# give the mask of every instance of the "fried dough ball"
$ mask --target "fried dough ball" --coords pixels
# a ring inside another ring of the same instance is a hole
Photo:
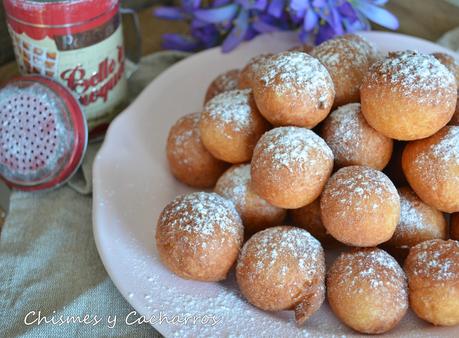
[[[314,48],[314,46],[310,44],[304,44],[296,46],[295,46],[287,50],[290,51],[297,51],[306,53],[310,54],[311,52]]]
[[[457,99],[457,87],[455,79],[451,72],[433,56],[412,51],[389,53],[388,57],[372,65],[361,86],[361,104],[362,112],[369,125],[388,137],[400,140],[414,140],[428,137],[436,133],[450,121],[454,113]]]
[[[361,113],[360,103],[351,103],[340,107],[329,115],[322,125],[321,135],[325,141],[333,151],[335,162],[335,167],[339,168],[352,165],[362,165],[371,167],[378,170],[382,170],[388,163],[391,158],[393,147],[393,141],[372,128],[366,121]]]
[[[404,265],[408,280],[410,305],[414,312],[421,318],[435,325],[450,326],[459,324],[459,242],[452,240],[445,241],[440,239],[437,239],[423,242],[411,248]]]
[[[297,209],[293,209],[288,212],[290,216],[294,225],[304,229],[311,233],[315,238],[322,242],[330,239],[330,235],[328,235],[326,230],[322,222],[320,212],[320,198],[318,198],[311,203],[303,207]]]
[[[255,148],[251,164],[252,187],[256,193],[273,205],[283,208],[292,209],[301,207],[314,201],[320,194],[333,169],[333,156],[332,152],[325,142],[311,130],[297,127],[281,127],[270,130],[262,136]]]
[[[250,89],[244,90],[235,90],[222,93],[210,100],[205,106],[204,111],[201,115],[200,125],[201,139],[207,150],[216,158],[231,163],[242,163],[250,160],[252,157],[253,150],[258,140],[270,126],[268,122],[260,115],[253,99],[252,93]]]
[[[435,134],[428,138],[408,143],[406,146],[402,156],[402,163],[403,171],[410,185],[419,197],[426,203],[441,211],[450,213],[459,211],[459,126],[447,126]]]
[[[239,84],[239,80],[240,70],[238,69],[232,69],[218,76],[212,81],[207,90],[204,103],[207,103],[211,99],[217,95],[227,91],[238,89]]]
[[[403,187],[398,190],[400,198],[401,211],[400,214],[400,220],[392,237],[386,244],[392,246],[402,248],[408,248],[427,240],[434,239],[446,239],[448,235],[448,227],[443,213],[428,205],[421,201],[419,197],[408,187]]]
[[[203,281],[219,281],[225,279],[230,269],[236,260],[243,242],[243,227],[242,222],[232,202],[214,193],[196,192],[177,197],[165,207],[159,218],[156,230],[156,245],[161,262],[171,271],[182,278]]]
[[[200,113],[193,113],[185,116],[179,119],[170,130],[167,142],[166,151],[170,169],[173,175],[182,182],[193,187],[200,188],[208,188],[213,187],[220,176],[227,169],[228,165],[222,161],[218,160],[211,155],[203,145],[201,141],[199,127]]]
[[[263,63],[266,59],[272,55],[273,54],[266,53],[268,54],[262,54],[254,57],[250,59],[246,66],[242,69],[240,73],[239,84],[239,88],[242,89],[251,89],[253,84],[254,75],[257,70]]]
[[[394,258],[383,250],[376,248],[361,248],[342,253],[333,264],[327,274],[327,296],[331,309],[340,320],[353,329],[359,332],[370,334],[384,333],[396,326],[405,314],[408,308],[408,297],[406,277],[402,269]]]
[[[349,34],[335,37],[324,42],[317,46],[311,51],[311,55],[317,58],[327,69],[333,81],[336,94],[334,103],[334,107],[343,105],[354,102],[359,102],[360,96],[360,85],[371,64],[375,62],[377,52],[373,46],[365,39],[357,35]]]
[[[262,115],[272,124],[276,126],[292,125],[309,128],[313,128],[327,116],[331,109],[335,93],[332,80],[327,70],[318,60],[303,52],[290,52],[289,51],[266,57],[255,70],[252,85],[255,101]]]
[[[318,310],[324,301],[325,295],[324,281],[325,277],[325,266],[324,253],[319,241],[312,237],[306,230],[288,226],[280,226],[267,229],[257,233],[246,242],[239,257],[236,269],[237,282],[243,295],[250,303],[259,308],[268,311],[294,310],[296,321],[300,324],[304,323],[312,314]]]
[[[273,206],[256,194],[251,187],[250,164],[244,164],[240,165],[236,165],[228,169],[219,179],[215,187],[215,192],[228,199],[233,201],[242,219],[246,236],[250,236],[255,233],[269,227],[275,226],[281,224],[285,218],[286,214],[286,210]]]
[[[455,58],[450,55],[444,53],[439,52],[431,54],[444,65],[454,76],[456,80],[456,83],[459,87],[459,65],[456,61]]]
[[[375,246],[389,240],[392,236],[399,221],[400,215],[400,199],[395,187],[388,177],[381,172],[368,167],[360,166],[350,166],[338,170],[328,181],[322,194],[320,202],[322,221],[329,234],[339,241],[348,245],[363,247]]]

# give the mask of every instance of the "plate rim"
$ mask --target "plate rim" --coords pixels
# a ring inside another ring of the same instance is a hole
[[[125,294],[123,284],[120,276],[115,274],[111,265],[108,261],[109,252],[106,252],[102,244],[101,232],[104,221],[99,222],[100,214],[98,207],[102,192],[99,186],[100,182],[99,178],[103,171],[103,156],[107,150],[108,145],[115,134],[114,129],[125,119],[136,113],[134,109],[143,96],[148,92],[149,88],[164,77],[168,77],[170,72],[174,72],[178,68],[189,62],[206,54],[211,54],[218,50],[222,47],[218,46],[188,56],[177,62],[163,71],[148,84],[129,106],[124,109],[111,123],[106,132],[105,138],[94,159],[92,174],[93,187],[92,200],[92,230],[97,251],[104,267],[111,280],[121,295],[137,313],[142,315],[142,311],[135,306],[129,297]],[[459,61],[459,53],[431,41],[418,37],[400,33],[381,31],[362,31],[356,33],[365,37],[370,36],[388,37],[395,36],[415,40],[421,43],[426,44],[434,45],[442,50],[447,51]],[[261,37],[267,35],[280,35],[284,34],[290,36],[296,32],[289,31],[287,32],[277,32],[260,35],[250,41],[243,42],[243,44],[248,44]],[[160,325],[150,325],[161,334],[165,336],[165,329]]]

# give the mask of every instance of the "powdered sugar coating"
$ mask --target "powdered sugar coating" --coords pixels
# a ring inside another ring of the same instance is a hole
[[[302,97],[306,95],[312,99],[317,100],[323,104],[332,100],[334,95],[332,80],[327,70],[318,60],[303,52],[283,52],[271,57],[266,58],[254,69],[256,77],[260,79],[266,87],[273,88],[277,95],[288,95]]]
[[[179,232],[188,233],[203,238],[214,236],[217,231],[231,235],[237,235],[241,233],[242,227],[242,222],[235,208],[234,204],[230,200],[226,199],[215,193],[198,192],[188,194],[179,196],[166,206],[159,218],[159,224],[162,224],[162,232],[173,234]]]
[[[230,172],[226,172],[219,180],[217,184],[216,190],[218,190],[221,195],[232,200],[237,205],[244,206],[246,201],[245,197],[246,197],[250,182],[250,165],[239,165],[241,166],[234,167],[230,169]]]
[[[362,119],[360,116],[360,103],[352,103],[340,107],[329,115],[327,119],[330,126],[334,132],[326,141],[333,151],[335,156],[347,158],[350,155],[349,147],[358,147],[362,139],[363,130],[362,132]]]
[[[459,282],[459,242],[452,240],[445,241],[438,239],[423,242],[417,245],[410,250],[410,253],[405,262],[405,266],[409,279],[417,280],[422,279],[427,282],[440,283],[451,282],[455,283]]]
[[[459,126],[446,126],[440,133],[441,137],[435,142],[418,153],[414,161],[416,165],[430,172],[436,172],[435,179],[441,178],[442,179],[446,179],[446,177],[437,176],[439,175],[448,173],[447,169],[451,163],[459,167]],[[459,183],[459,177],[455,176],[451,176],[447,179],[454,179]],[[435,184],[431,186],[434,191],[437,188]],[[424,176],[429,180],[429,174]]]
[[[237,89],[239,81],[239,70],[231,70],[218,76],[213,82],[220,90],[224,91],[228,91]]]
[[[436,238],[445,238],[447,235],[447,225],[442,213],[426,204],[408,187],[399,188],[400,204],[400,220],[395,232],[388,244],[404,248],[411,247],[423,241]]]
[[[204,108],[206,118],[210,119],[216,123],[221,125],[222,129],[229,124],[237,132],[242,132],[250,129],[253,123],[252,110],[250,103],[251,89],[245,89],[243,90],[233,90],[221,93],[216,96],[209,101]]]
[[[207,90],[205,98],[205,102],[207,102],[214,97],[219,94],[224,92],[233,90],[237,89],[239,85],[240,71],[237,69],[232,69],[218,76],[212,81]]]
[[[390,53],[389,56],[373,64],[367,76],[366,85],[369,88],[377,88],[383,84],[389,86],[391,91],[399,94],[409,99],[415,100],[419,103],[433,105],[441,104],[444,100],[445,96],[455,95],[457,89],[455,77],[441,62],[431,55],[425,54],[415,51],[404,51],[402,52]]]
[[[325,141],[309,129],[297,127],[279,127],[265,133],[257,144],[255,152],[260,153],[263,162],[270,161],[270,166],[274,175],[276,171],[286,168],[292,173],[296,172],[297,170],[301,171],[315,165],[318,156],[333,161],[333,153]],[[261,165],[257,163],[254,165]]]
[[[239,257],[237,269],[239,270],[243,269],[248,272],[247,278],[252,281],[255,281],[262,276],[269,274],[276,283],[273,287],[281,289],[287,287],[297,291],[299,290],[292,286],[301,287],[305,280],[312,280],[317,273],[323,273],[324,265],[323,250],[319,241],[314,238],[310,233],[303,229],[285,226],[279,226],[264,230],[255,234],[244,246]],[[292,280],[292,276],[299,276],[299,281]],[[245,266],[249,261],[251,266]]]
[[[353,74],[352,71],[357,70],[364,72],[374,60],[377,54],[376,48],[365,39],[357,35],[345,35],[333,38],[322,43],[312,51],[312,55],[320,60],[331,73],[343,75],[348,77]]]
[[[200,140],[200,132],[199,128],[200,114],[198,113],[194,113],[192,114],[183,116],[174,124],[177,126],[185,124],[187,120],[190,120],[192,124],[192,127],[185,130],[180,133],[170,133],[169,135],[170,139],[167,141],[171,144],[169,148],[173,150],[173,154],[175,159],[181,164],[186,165],[189,163],[189,154],[185,152],[188,150],[183,146],[191,142],[196,143],[196,140]]]
[[[217,183],[215,190],[224,197],[230,199],[235,203],[236,207],[244,209],[247,203],[247,198],[249,194],[254,194],[251,190],[250,186],[251,180],[250,169],[250,164],[244,164],[230,168],[226,173],[224,173]],[[274,212],[276,208],[260,197],[258,195],[257,202],[257,207],[261,212],[265,209],[274,209],[270,212]]]
[[[370,212],[378,209],[381,204],[386,204],[388,199],[393,203],[399,204],[399,196],[395,187],[388,177],[384,173],[365,166],[350,166],[341,169],[332,176],[326,187],[326,193],[321,197],[326,200],[331,199],[341,206],[342,214],[342,218],[347,218],[349,213],[362,212]],[[371,205],[367,204],[370,199],[373,203]]]
[[[336,284],[348,295],[359,294],[373,290],[383,293],[388,292],[397,292],[393,298],[400,300],[399,306],[406,307],[407,293],[406,278],[402,269],[395,259],[383,250],[376,248],[368,249],[356,249],[352,251],[343,253],[339,257],[333,264],[328,275],[334,275],[337,280]]]

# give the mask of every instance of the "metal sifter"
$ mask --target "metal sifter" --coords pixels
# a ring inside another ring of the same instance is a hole
[[[52,79],[39,76],[24,76],[11,81],[0,90],[0,177],[11,187],[21,190],[39,190],[53,188],[67,181],[79,167],[84,155],[88,139],[86,120],[78,102],[67,89]]]

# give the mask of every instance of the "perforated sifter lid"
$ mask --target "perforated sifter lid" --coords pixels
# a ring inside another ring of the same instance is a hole
[[[70,178],[79,166],[85,153],[88,137],[86,122],[84,115],[77,101],[67,89],[52,79],[39,76],[25,76],[13,80],[0,90],[0,176],[9,186],[22,190],[36,190],[47,189],[58,186]]]

